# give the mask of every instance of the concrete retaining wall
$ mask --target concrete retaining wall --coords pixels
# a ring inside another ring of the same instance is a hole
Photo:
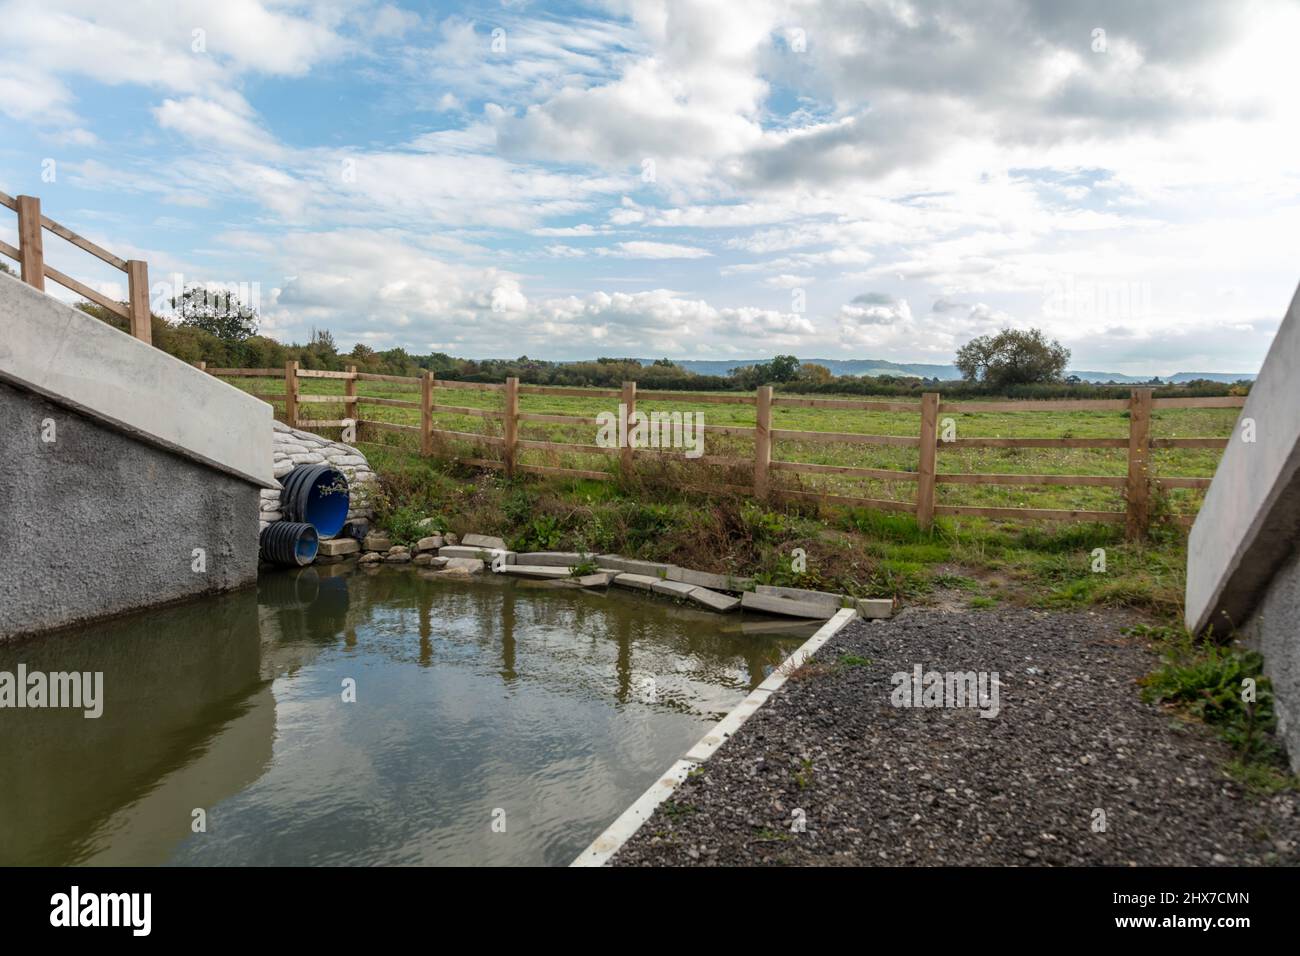
[[[1264,654],[1264,670],[1275,686],[1280,735],[1287,747],[1292,767],[1300,771],[1300,559],[1296,546],[1300,539],[1300,401],[1296,400],[1300,371],[1300,294],[1298,290],[1278,331],[1223,456],[1189,537],[1185,624],[1197,633],[1210,629],[1220,635],[1235,631]]]
[[[0,550],[0,639],[255,582],[257,569],[258,489],[250,483],[136,439],[26,391],[0,384],[0,460],[5,468],[3,546]],[[203,571],[196,571],[195,549],[202,549]],[[54,442],[45,441],[52,423]]]

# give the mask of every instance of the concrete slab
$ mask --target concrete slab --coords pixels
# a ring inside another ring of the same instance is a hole
[[[600,555],[597,560],[599,567],[611,569],[629,573],[649,576],[662,579],[667,578],[670,564],[652,562],[623,558],[617,555]]]
[[[667,579],[706,588],[717,591],[741,591],[750,589],[753,584],[752,579],[692,570],[669,565],[667,575]]]
[[[523,552],[516,555],[516,563],[537,566],[556,566],[568,568],[572,568],[582,563],[586,560],[594,560],[594,555],[586,555],[576,552]]]
[[[476,534],[466,534],[460,544],[464,546],[501,550],[507,550],[507,546],[504,540],[498,537],[480,535]]]
[[[440,557],[455,558],[475,558],[490,564],[495,556],[491,550],[483,547],[470,547],[462,545],[447,545],[437,550]],[[516,564],[516,553],[507,551],[504,554],[504,564]]]
[[[789,587],[764,585],[758,585],[755,589],[755,593],[794,600],[804,601],[826,605],[831,608],[831,613],[845,606],[849,599],[842,595],[836,593]]]
[[[655,580],[651,587],[652,592],[662,595],[686,600],[696,588],[692,585],[666,580]]]
[[[694,587],[689,595],[689,599],[694,603],[717,612],[724,613],[732,611],[740,607],[741,602],[740,598],[733,597],[702,587]]]
[[[516,576],[535,578],[558,579],[563,579],[571,577],[570,569],[563,567],[513,564],[507,564],[501,567],[500,573]]]
[[[799,618],[823,620],[831,618],[839,609],[826,603],[785,598],[754,592],[744,592],[741,597],[741,609]]]
[[[661,582],[657,577],[624,572],[620,572],[612,579],[615,585],[648,591],[652,591],[655,585]]]
[[[865,619],[883,619],[891,617],[893,613],[893,601],[889,599],[869,599],[864,598],[855,600],[855,605],[859,616]]]

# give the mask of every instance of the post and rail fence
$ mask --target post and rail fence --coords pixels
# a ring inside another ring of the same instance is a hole
[[[21,195],[14,198],[0,191],[0,205],[16,211],[17,217],[18,248],[0,240],[0,252],[18,262],[22,281],[44,292],[46,277],[127,321],[132,336],[151,344],[152,338],[148,268],[146,261],[123,259],[42,214],[38,197]],[[128,301],[118,302],[44,262],[43,230],[47,230],[126,274],[128,283]]]
[[[457,439],[500,449],[500,458],[476,457],[458,459],[467,465],[499,470],[510,476],[522,473],[601,480],[613,478],[616,472],[522,463],[519,453],[530,450],[603,455],[617,460],[616,471],[629,478],[635,471],[636,455],[649,449],[524,439],[518,436],[520,424],[597,425],[596,417],[520,412],[520,396],[595,397],[621,403],[630,433],[637,401],[753,405],[755,426],[704,424],[705,432],[753,438],[753,460],[704,456],[698,460],[715,465],[752,467],[752,485],[726,487],[764,499],[778,497],[915,514],[921,528],[929,529],[937,516],[1101,522],[1125,525],[1128,538],[1145,536],[1151,521],[1150,492],[1153,481],[1165,488],[1207,489],[1211,477],[1155,476],[1150,463],[1152,449],[1226,447],[1226,437],[1151,437],[1152,410],[1166,409],[1240,408],[1245,397],[1154,398],[1151,388],[1134,388],[1127,399],[971,401],[944,402],[938,392],[924,392],[921,401],[830,399],[775,395],[771,386],[760,386],[753,395],[638,390],[636,382],[625,382],[621,389],[529,385],[511,377],[503,384],[438,379],[431,371],[415,377],[348,371],[306,370],[289,361],[283,369],[203,368],[211,374],[226,377],[282,377],[285,384],[283,393],[253,393],[264,401],[285,403],[285,423],[302,428],[356,427],[403,433],[418,439],[422,456],[434,455],[434,439]],[[1127,449],[1127,475],[1097,475],[949,473],[938,470],[941,451],[966,448]],[[1048,438],[1010,437],[939,437],[943,414],[1108,411],[1128,414],[1128,437]],[[1121,489],[1126,503],[1123,511],[1082,510],[944,505],[938,499],[938,486],[947,484],[1031,486],[1100,486]],[[773,410],[780,406],[916,414],[920,423],[914,435],[886,435],[773,428]],[[773,457],[775,447],[785,441],[916,447],[919,459],[915,471],[800,462]],[[914,500],[870,498],[774,487],[773,473],[783,471],[916,483]],[[436,427],[437,414],[473,416],[502,422],[499,436]],[[474,390],[501,394],[502,408],[490,409],[440,403],[438,391]],[[419,400],[358,396],[356,383],[369,381],[418,387]],[[409,409],[420,414],[419,426],[361,418],[362,405]],[[302,395],[300,383],[303,378],[340,379],[345,383],[344,395]],[[348,419],[312,419],[299,416],[303,404],[344,405]]]

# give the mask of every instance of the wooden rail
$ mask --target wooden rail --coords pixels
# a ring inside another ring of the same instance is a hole
[[[751,486],[711,483],[713,490],[739,490],[756,496],[911,513],[928,529],[936,516],[977,517],[1004,520],[1089,521],[1124,524],[1130,537],[1145,535],[1150,523],[1151,485],[1165,488],[1204,489],[1211,478],[1152,475],[1151,450],[1165,448],[1222,448],[1229,439],[1216,437],[1154,438],[1150,432],[1153,409],[1240,408],[1244,397],[1154,399],[1151,389],[1133,389],[1128,399],[1042,401],[942,402],[939,393],[925,393],[920,402],[808,399],[774,395],[771,386],[759,387],[753,396],[640,391],[634,381],[617,390],[524,385],[512,377],[503,384],[439,380],[430,371],[418,377],[301,369],[291,361],[282,369],[205,369],[216,376],[284,376],[284,393],[257,397],[285,403],[287,422],[303,427],[357,426],[419,436],[423,456],[438,453],[438,442],[455,441],[500,450],[500,457],[459,457],[460,462],[507,473],[604,480],[635,475],[637,455],[753,469]],[[637,407],[666,402],[754,405],[755,425],[703,425],[706,432],[754,439],[753,459],[706,456],[686,460],[681,452],[522,438],[520,424],[596,426],[596,416],[520,412],[520,395],[619,399],[629,426]],[[1127,475],[996,474],[940,472],[938,462],[943,451],[972,448],[1127,449]],[[961,415],[1018,412],[1128,412],[1128,437],[1103,438],[941,437],[944,413]],[[1124,511],[963,506],[940,503],[936,490],[942,485],[1035,487],[1095,487],[1123,489]],[[892,435],[773,428],[773,410],[784,407],[917,415],[918,432]],[[776,445],[781,441],[917,448],[917,467],[913,470],[798,462],[776,457]],[[917,488],[912,500],[874,498],[774,486],[774,475],[785,472],[834,475],[853,479],[913,483]],[[564,467],[521,461],[525,452],[601,456],[610,461],[606,468]],[[501,394],[500,408],[484,408],[435,401],[441,389]],[[501,435],[454,430],[436,425],[437,415],[454,415],[501,422]],[[419,410],[419,426],[362,418],[363,405]],[[399,384],[419,391],[409,399],[357,396],[357,381]],[[297,416],[301,405],[338,404],[352,419],[301,420]],[[344,395],[302,395],[299,381],[308,378],[344,381]]]
[[[18,262],[22,281],[44,292],[46,277],[100,306],[128,322],[131,335],[147,343],[152,343],[151,317],[149,303],[148,267],[146,261],[123,259],[42,214],[38,197],[21,195],[14,198],[0,191],[0,204],[15,211],[17,215],[18,248],[0,241],[0,252]],[[43,229],[48,231],[126,274],[128,283],[128,301],[118,302],[44,262]]]

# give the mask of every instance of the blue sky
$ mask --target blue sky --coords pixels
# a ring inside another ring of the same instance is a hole
[[[415,4],[251,0],[123,3],[0,0],[0,190],[41,196],[44,212],[126,257],[145,258],[161,292],[178,279],[244,285],[256,299],[265,333],[290,341],[327,327],[339,342],[472,356],[744,358],[778,354],[946,363],[966,339],[1005,327],[1039,326],[1073,350],[1073,367],[1123,372],[1254,371],[1300,279],[1294,240],[1300,181],[1294,157],[1300,9],[1288,2],[1030,2],[674,2]],[[46,251],[55,267],[121,295],[121,277],[52,237]],[[0,237],[13,242],[13,216],[0,216]]]

